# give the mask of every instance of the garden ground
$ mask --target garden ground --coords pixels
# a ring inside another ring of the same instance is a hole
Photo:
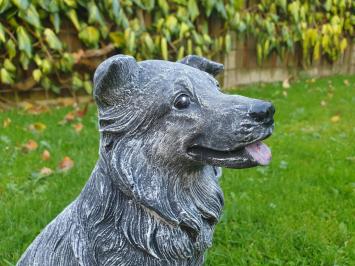
[[[225,196],[225,212],[216,230],[213,247],[208,252],[206,265],[355,265],[355,136],[354,118],[355,94],[355,76],[339,76],[329,78],[295,81],[287,90],[280,84],[258,85],[228,92],[271,100],[276,106],[276,125],[274,135],[266,141],[273,151],[273,160],[270,166],[239,170],[225,169],[221,182]],[[0,112],[0,210],[0,265],[13,265],[28,245],[46,224],[77,196],[91,172],[97,158],[98,140],[96,109],[92,104],[85,116],[69,107],[55,108],[37,115],[29,114],[29,110]]]

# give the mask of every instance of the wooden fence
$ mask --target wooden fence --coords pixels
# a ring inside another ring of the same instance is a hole
[[[253,40],[247,40],[243,42],[238,41],[233,35],[233,50],[223,58],[225,69],[223,77],[223,83],[225,88],[231,88],[240,85],[262,82],[272,82],[281,81],[291,77],[318,77],[339,74],[355,74],[355,43],[349,41],[348,47],[343,55],[335,62],[331,64],[323,57],[309,66],[302,65],[302,55],[300,49],[296,48],[294,53],[287,53],[283,61],[274,53],[260,65],[257,64],[256,47],[256,42]]]

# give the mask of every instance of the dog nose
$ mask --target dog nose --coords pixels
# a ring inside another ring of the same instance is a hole
[[[274,107],[270,102],[266,102],[262,101],[262,102],[255,104],[250,111],[250,117],[252,117],[255,121],[267,123],[273,120],[273,116],[275,112],[275,108]]]

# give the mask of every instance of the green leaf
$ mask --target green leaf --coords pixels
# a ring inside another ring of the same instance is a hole
[[[46,74],[48,74],[52,72],[52,64],[50,60],[49,59],[46,59],[42,60],[41,68],[43,73]]]
[[[165,0],[158,0],[158,4],[162,11],[164,15],[167,15],[169,12],[169,6],[167,1]]]
[[[193,21],[195,20],[198,15],[199,17],[199,11],[198,6],[195,0],[188,0],[188,6],[189,14],[191,18],[192,22]]]
[[[4,61],[4,67],[7,71],[11,72],[15,72],[16,71],[16,67],[15,66],[11,61],[12,60],[6,59]]]
[[[62,49],[62,45],[60,41],[53,31],[49,28],[46,28],[44,31],[44,33],[45,39],[51,49],[59,51],[63,50]]]
[[[346,48],[348,43],[347,44],[347,39],[345,38],[344,37],[340,43],[340,51],[343,53],[344,52]]]
[[[8,84],[10,85],[14,83],[14,80],[11,75],[5,68],[1,68],[0,73],[1,82],[4,84]]]
[[[166,20],[165,24],[168,28],[171,31],[169,32],[173,32],[176,31],[177,27],[176,27],[178,22],[175,16],[173,15],[169,15]]]
[[[72,86],[74,90],[77,90],[83,87],[84,84],[79,75],[77,72],[75,72],[72,78]]]
[[[0,23],[0,43],[3,42],[1,43],[5,43],[6,39],[5,38],[5,33],[2,23]]]
[[[112,12],[116,20],[120,19],[119,18],[120,10],[120,1],[115,0],[111,0],[112,2]]]
[[[10,59],[11,59],[16,56],[16,46],[13,40],[11,38],[7,43],[6,41],[5,47],[6,45],[6,49],[8,53]]]
[[[161,40],[161,53],[164,60],[168,60],[168,54],[167,39],[164,37],[162,37]]]
[[[32,45],[31,40],[26,30],[22,26],[18,26],[16,33],[17,31],[18,46],[19,50],[24,52],[28,58],[31,58],[32,56]]]
[[[89,47],[96,47],[98,46],[98,42],[100,37],[100,33],[99,32],[95,27],[91,26],[87,26],[79,33],[79,37],[84,43],[86,45]]]
[[[41,80],[42,74],[41,70],[39,69],[35,69],[34,71],[33,69],[32,75],[35,81],[38,82]]]
[[[215,0],[206,0],[205,3],[204,7],[205,9],[206,16],[209,17],[211,14],[213,9],[216,2]]]
[[[73,24],[76,29],[76,30],[80,31],[81,30],[81,26],[76,12],[74,9],[70,9],[67,13],[67,15]]]
[[[177,59],[180,60],[184,57],[185,47],[183,46],[182,45],[179,49]]]
[[[19,60],[24,70],[28,70],[28,68],[30,61],[29,57],[25,54],[27,53],[21,52],[20,55]]]
[[[12,3],[17,7],[22,10],[26,10],[29,6],[30,4],[28,0],[12,0]]]
[[[56,33],[59,33],[60,29],[60,25],[61,21],[59,14],[60,13],[55,13],[50,15],[50,19],[54,27]]]
[[[225,8],[223,1],[218,1],[215,6],[215,7],[218,12],[222,17],[222,18],[227,19],[227,16]]]
[[[92,82],[87,80],[83,82],[83,86],[86,92],[90,95],[92,94],[93,89]]]
[[[106,24],[98,8],[95,3],[96,2],[90,2],[88,7],[89,17],[88,21],[91,25],[92,24],[96,22],[99,23],[103,28],[104,26],[105,28]]]
[[[50,89],[52,81],[51,83],[51,80],[47,77],[46,76],[42,78],[40,83],[43,88],[47,90]]]
[[[72,71],[74,63],[75,63],[75,59],[74,58],[71,54],[66,52],[66,54],[65,52],[60,60],[60,67],[63,72],[67,72]]]
[[[65,4],[70,7],[76,8],[77,6],[77,0],[64,0]]]
[[[114,31],[116,32],[110,32],[109,35],[110,40],[116,47],[120,47],[124,46],[125,42],[124,36],[123,36],[122,32]]]
[[[0,0],[0,14],[1,14],[8,10],[12,5],[11,6],[11,1],[9,0]]]
[[[155,47],[154,44],[154,43],[150,35],[148,34],[150,33],[145,33],[144,36],[144,42],[149,51],[150,52],[152,53],[153,52]]]
[[[40,19],[39,14],[33,4],[31,4],[28,9],[20,11],[19,13],[19,17],[20,17],[30,24],[36,28],[41,28],[42,26]]]

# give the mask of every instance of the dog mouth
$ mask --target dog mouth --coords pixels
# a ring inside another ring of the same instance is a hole
[[[220,150],[202,146],[203,145],[193,145],[187,149],[187,153],[190,158],[195,161],[206,164],[223,167],[232,168],[246,168],[256,166],[258,165],[265,166],[269,164],[271,160],[272,156],[270,148],[265,144],[261,140],[268,138],[271,134],[270,134],[260,139],[230,150]]]

